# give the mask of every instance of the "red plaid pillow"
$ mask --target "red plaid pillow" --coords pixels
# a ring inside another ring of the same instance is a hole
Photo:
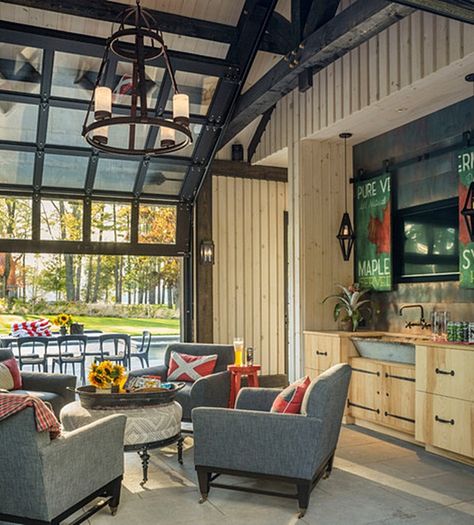
[[[295,414],[300,414],[302,402],[307,389],[311,383],[311,379],[307,376],[286,387],[276,398],[273,403],[270,411],[274,413]]]
[[[178,381],[193,382],[208,375],[212,374],[215,368],[218,355],[200,356],[196,356],[175,352],[171,352],[167,380],[172,381]]]
[[[11,358],[0,362],[0,389],[10,390],[14,390],[21,389],[22,386],[22,382],[19,368],[15,358]]]

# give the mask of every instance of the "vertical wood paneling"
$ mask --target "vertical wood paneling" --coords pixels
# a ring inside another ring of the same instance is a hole
[[[214,326],[215,342],[232,343],[234,336],[243,336],[247,346],[255,346],[256,360],[262,364],[264,373],[276,373],[284,371],[285,354],[284,343],[284,307],[283,214],[286,209],[286,183],[227,177],[213,177],[213,229],[216,246],[216,262],[213,268],[214,288]]]
[[[377,104],[386,97],[405,88],[446,66],[474,52],[474,31],[470,25],[416,10],[413,14],[399,21],[314,75],[313,80],[313,87],[304,94],[299,95],[299,115],[297,123],[299,136],[306,138],[372,104]],[[263,137],[264,147],[259,147],[254,161],[261,161],[266,157],[288,146],[289,142],[289,129],[287,112],[287,103],[280,100]]]

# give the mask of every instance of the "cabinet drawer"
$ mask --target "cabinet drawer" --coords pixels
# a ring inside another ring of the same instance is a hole
[[[351,361],[352,372],[348,403],[350,414],[356,418],[372,421],[379,421],[381,417],[381,394],[382,366],[369,360],[362,358],[353,358]]]
[[[470,401],[474,401],[474,351],[470,350],[459,350],[447,348],[440,348],[421,346],[417,346],[416,361],[416,389],[420,391]]]
[[[416,392],[416,428],[415,435],[416,439],[439,448],[454,452],[471,458],[474,457],[473,429],[474,419],[474,403],[466,401],[420,392]]]
[[[340,362],[340,343],[339,338],[335,337],[316,334],[305,334],[304,338],[305,354],[305,367],[323,371]]]

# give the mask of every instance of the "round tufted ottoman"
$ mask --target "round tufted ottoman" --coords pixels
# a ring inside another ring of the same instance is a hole
[[[142,461],[143,473],[143,480],[140,484],[144,485],[148,479],[149,449],[164,447],[174,443],[178,444],[178,461],[182,464],[183,439],[181,435],[181,426],[182,408],[180,404],[175,401],[167,404],[128,408],[122,407],[115,409],[85,409],[78,400],[64,406],[60,413],[60,419],[65,431],[71,431],[107,416],[114,414],[124,414],[127,418],[124,439],[124,451],[137,451]]]

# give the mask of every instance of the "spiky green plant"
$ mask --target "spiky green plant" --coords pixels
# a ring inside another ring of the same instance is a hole
[[[333,315],[336,322],[339,319],[342,313],[346,315],[341,319],[345,321],[352,320],[353,331],[356,331],[362,319],[365,319],[364,315],[361,311],[361,306],[366,305],[365,308],[370,315],[371,309],[368,304],[372,301],[363,298],[370,290],[360,290],[358,284],[355,284],[348,287],[337,285],[343,292],[340,294],[336,294],[330,295],[323,300],[323,304],[329,299],[336,299]]]

